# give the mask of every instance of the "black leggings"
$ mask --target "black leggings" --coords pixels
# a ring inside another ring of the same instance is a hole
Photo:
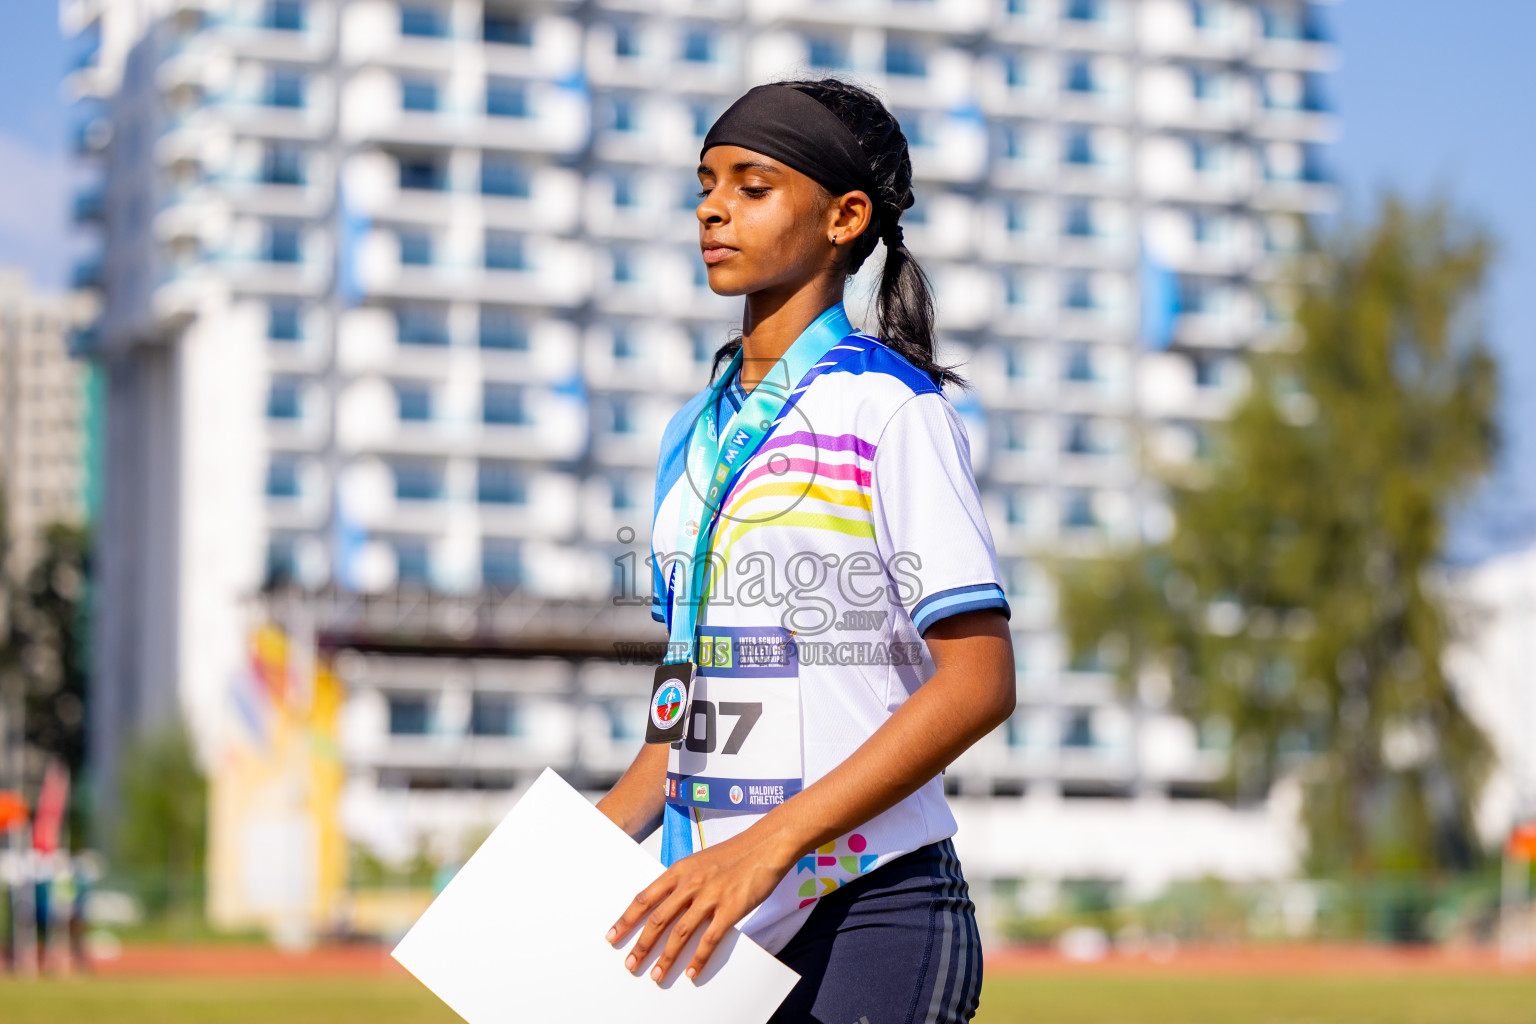
[[[946,839],[900,857],[833,891],[819,901],[808,919],[777,957],[802,975],[769,1024],[960,1024],[971,1020],[978,1006],[982,979],[982,953],[971,899],[951,841]]]

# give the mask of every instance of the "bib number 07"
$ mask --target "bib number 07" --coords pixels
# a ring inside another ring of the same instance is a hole
[[[672,742],[672,747],[685,749],[697,754],[712,754],[716,752],[718,734],[717,725],[719,716],[734,717],[735,721],[720,752],[724,755],[737,755],[763,713],[763,702],[722,701],[718,703],[696,698],[689,706],[687,727],[684,740]]]

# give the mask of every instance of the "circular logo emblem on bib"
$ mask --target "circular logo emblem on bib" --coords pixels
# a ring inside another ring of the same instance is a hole
[[[690,538],[697,535],[699,529],[697,520],[689,519],[685,525],[685,531]]]
[[[674,722],[680,712],[683,699],[682,689],[676,683],[669,683],[661,688],[654,697],[651,712],[651,719],[657,729],[666,729]]]
[[[738,785],[732,785],[729,791],[729,799],[734,804],[740,804],[744,796],[742,788]]]

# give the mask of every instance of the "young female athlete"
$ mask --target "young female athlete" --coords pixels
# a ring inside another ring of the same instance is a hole
[[[956,830],[939,775],[948,764],[1012,713],[1016,696],[1008,613],[961,423],[940,389],[954,375],[934,362],[932,304],[925,277],[902,242],[901,213],[913,204],[908,147],[899,125],[875,96],[840,80],[761,85],[738,100],[709,131],[700,158],[700,242],[712,291],[746,297],[741,338],[716,354],[728,368],[674,418],[663,436],[653,537],[655,615],[669,625],[669,653],[653,691],[646,747],[598,807],[637,841],[662,825],[665,872],[618,917],[607,939],[618,944],[642,927],[626,965],[635,971],[659,948],[651,977],[666,980],[690,939],[703,932],[684,972],[696,980],[729,927],[739,927],[803,976],[773,1021],[889,1024],[970,1021],[979,1001],[981,957],[972,904],[950,838]],[[879,337],[855,332],[842,306],[845,282],[882,242],[886,250],[878,297]]]

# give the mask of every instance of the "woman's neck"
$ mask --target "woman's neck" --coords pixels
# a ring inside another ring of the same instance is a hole
[[[795,341],[816,318],[843,298],[842,281],[819,276],[815,281],[788,294],[765,291],[748,295],[743,317],[742,356],[740,375],[742,387],[749,391],[769,375],[774,366]],[[794,382],[785,382],[784,387],[792,386]]]

